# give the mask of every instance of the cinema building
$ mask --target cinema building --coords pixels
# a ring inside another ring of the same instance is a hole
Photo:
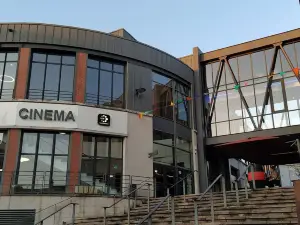
[[[296,68],[300,67],[300,29],[206,53],[202,53],[198,48],[193,48],[193,54],[178,59],[162,51],[140,42],[123,29],[108,33],[78,28],[55,25],[27,23],[0,24],[0,189],[0,209],[27,208],[38,210],[54,204],[66,196],[75,195],[84,195],[83,207],[89,207],[89,215],[100,213],[94,210],[113,202],[111,196],[117,196],[145,181],[151,183],[151,196],[165,196],[168,188],[184,177],[185,181],[171,190],[172,194],[197,193],[205,190],[209,182],[223,171],[228,189],[230,188],[230,175],[238,176],[245,167],[245,161],[263,164],[285,164],[299,161],[297,150],[289,149],[289,142],[296,140],[300,131],[300,92]],[[36,201],[37,197],[40,202],[28,207],[28,201]],[[243,140],[251,140],[251,145]],[[100,196],[102,201],[94,200]]]

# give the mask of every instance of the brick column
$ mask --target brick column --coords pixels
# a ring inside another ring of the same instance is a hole
[[[300,224],[300,180],[296,180],[293,182],[294,184],[295,199],[296,201],[296,211],[298,219],[298,224]]]
[[[85,97],[86,76],[87,66],[87,61],[88,55],[85,53],[78,52],[76,58],[76,66],[75,85],[75,95],[74,100],[75,102],[84,103]]]
[[[15,91],[15,99],[25,99],[26,97],[27,88],[29,72],[30,65],[30,61],[31,49],[29,48],[20,48],[19,57],[18,68],[16,80]]]
[[[2,185],[2,195],[9,195],[10,191],[10,188],[13,183],[14,174],[16,170],[17,166],[17,162],[19,150],[20,140],[21,134],[21,130],[17,129],[10,129],[8,132],[8,136],[6,150],[4,164],[3,168]]]
[[[68,192],[70,193],[74,193],[75,189],[75,185],[79,184],[79,177],[81,168],[82,148],[82,133],[78,132],[72,132],[71,135],[71,139],[69,157],[69,167]]]

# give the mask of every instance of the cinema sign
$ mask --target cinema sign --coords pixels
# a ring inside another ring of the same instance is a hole
[[[71,121],[75,122],[75,118],[73,112],[71,111],[58,110],[44,109],[40,109],[30,108],[32,109],[25,108],[21,108],[19,111],[19,117],[24,120],[38,120],[53,121],[57,121],[66,122]]]

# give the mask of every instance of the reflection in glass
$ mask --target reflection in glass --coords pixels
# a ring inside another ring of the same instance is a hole
[[[13,98],[13,95],[15,84],[17,70],[18,60],[18,53],[8,53],[2,52],[0,56],[0,99],[2,99],[9,100]]]
[[[121,160],[122,156],[122,151],[123,147],[122,146],[123,144],[122,139],[118,138],[111,138],[111,157],[114,158],[120,158]]]
[[[73,101],[74,72],[75,74],[75,56],[66,55],[63,53],[60,55],[56,54],[42,53],[33,53],[31,65],[30,79],[28,91],[28,98],[31,99],[43,100],[68,101]]]
[[[254,126],[250,118],[246,118],[245,120],[244,118],[244,128],[245,132],[249,132],[254,131]],[[257,117],[253,117],[254,122],[257,128],[258,124],[257,121]]]
[[[268,83],[260,83],[255,85],[255,96],[257,107],[257,115],[261,115],[262,113],[263,103],[266,90],[267,84]],[[264,114],[269,114],[271,113],[271,109],[270,102],[269,100],[268,102],[265,106]]]
[[[229,123],[227,120],[226,122],[216,123],[217,135],[219,136],[223,135],[227,135],[230,134],[229,127]]]
[[[237,58],[231,58],[233,59],[229,59],[229,63],[235,77],[237,81],[239,81],[238,66],[237,62]],[[226,80],[227,84],[233,84],[234,82],[233,78],[227,63],[225,63],[226,76]]]
[[[212,69],[211,64],[209,64],[205,66],[206,82],[208,88],[213,87],[213,82],[212,73]]]
[[[218,92],[217,99],[216,97],[215,110],[216,120],[217,122],[224,121],[228,120],[228,116],[227,99],[227,95],[226,91],[220,91],[222,92]]]
[[[243,121],[244,120],[232,120],[234,121],[230,121],[230,128],[231,134],[242,133],[244,132]]]
[[[241,90],[245,99],[247,103],[249,108],[248,108],[252,116],[256,116],[257,114],[256,109],[256,105],[254,95],[254,86],[252,85],[248,85],[250,86],[245,86],[241,87]],[[242,103],[243,110],[243,114],[244,118],[246,117],[250,117],[250,116],[247,111],[245,105]]]
[[[285,108],[283,93],[282,90],[283,92],[281,81],[274,81],[272,84],[271,91],[272,89],[272,101],[274,109],[274,112],[284,110]]]
[[[286,45],[283,47],[288,56],[292,63],[295,68],[297,65],[297,61],[295,51],[295,46],[292,42],[292,44]],[[281,52],[281,56],[282,66],[284,72],[287,71],[291,71],[291,68],[288,63],[283,53],[284,52]]]
[[[153,133],[153,138],[154,142],[159,144],[168,145],[172,146],[173,144],[173,135],[171,134],[156,130],[154,130]]]
[[[267,76],[266,65],[264,51],[260,51],[260,52],[253,53],[251,56],[252,60],[253,76],[254,78],[265,77]]]
[[[292,125],[300,125],[300,110],[294,110],[296,111],[291,111],[289,112],[290,124],[290,125],[294,126]]]
[[[104,137],[98,136],[100,137],[96,137],[97,152],[96,155],[98,157],[108,157],[109,155],[109,138],[105,137]]]
[[[154,143],[153,146],[153,152],[155,152],[156,153],[153,159],[156,162],[158,162],[166,164],[173,165],[173,151],[172,147],[168,147],[163,145],[161,145]]]
[[[120,108],[124,106],[124,66],[122,65],[109,63],[94,59],[88,59],[87,67],[86,89],[86,93],[85,102],[91,104],[109,106],[118,107]],[[100,69],[98,68],[100,64]]]
[[[231,120],[243,118],[242,117],[241,101],[239,93],[235,90],[228,90],[227,93],[228,97],[228,101],[229,119]]]
[[[175,153],[176,157],[175,155],[176,161],[176,165],[179,167],[188,168],[186,169],[191,169],[191,156],[189,152],[187,152],[176,149]]]
[[[270,129],[274,128],[273,123],[273,119],[272,115],[264,115],[262,124],[262,128],[263,130]]]
[[[239,77],[241,81],[246,80],[252,79],[252,70],[251,66],[250,55],[246,55],[238,57],[239,76]]]
[[[289,78],[285,78],[284,80],[286,95],[288,108],[289,110],[300,109],[300,94],[299,96],[300,90],[300,85],[296,77],[291,77]]]
[[[190,141],[187,140],[183,138],[179,137],[177,137],[176,142],[176,147],[187,151],[191,151]]]
[[[289,113],[275,113],[277,114],[273,114],[274,120],[274,124],[275,128],[284,127],[285,127],[289,125],[288,114]]]

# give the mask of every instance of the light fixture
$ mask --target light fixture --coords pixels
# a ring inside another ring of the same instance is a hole
[[[61,135],[65,135],[67,133],[63,132],[60,132]]]
[[[11,77],[13,76],[5,75],[0,75],[0,81],[2,82],[3,81],[5,83],[11,83],[15,82],[15,78]],[[4,80],[3,78],[4,76]]]
[[[137,97],[138,97],[147,90],[144,88],[139,88],[135,90],[135,93]]]
[[[115,176],[111,175],[110,174],[110,178],[113,178]]]
[[[22,162],[26,162],[31,160],[30,159],[25,157],[21,157],[20,161]]]
[[[158,170],[153,171],[156,173],[158,173]]]
[[[0,172],[4,171],[2,170],[4,169],[0,169]]]

